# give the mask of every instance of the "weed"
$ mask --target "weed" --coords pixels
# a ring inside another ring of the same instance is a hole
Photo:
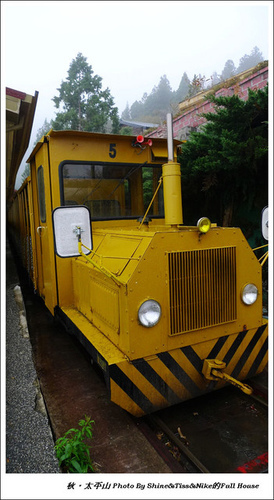
[[[87,445],[84,441],[85,437],[91,439],[93,436],[92,431],[93,429],[92,424],[95,422],[89,417],[85,416],[85,419],[80,420],[78,424],[80,428],[77,429],[73,428],[69,429],[64,435],[56,440],[55,447],[56,455],[59,462],[59,466],[65,471],[69,473],[81,473],[94,472],[92,462],[90,456],[90,450],[91,446]]]

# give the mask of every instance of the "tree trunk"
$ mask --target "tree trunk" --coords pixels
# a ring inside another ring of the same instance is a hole
[[[223,221],[222,226],[225,227],[230,227],[232,223],[233,211],[233,201],[231,201],[229,205],[226,206],[224,210]]]
[[[78,113],[78,117],[79,121],[78,124],[78,130],[81,131],[81,100],[79,97]]]

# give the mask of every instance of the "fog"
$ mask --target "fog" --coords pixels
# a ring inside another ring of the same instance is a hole
[[[134,101],[141,100],[144,93],[151,93],[153,87],[158,85],[161,76],[166,75],[173,90],[177,89],[184,71],[191,80],[196,73],[209,78],[214,72],[221,73],[227,60],[232,59],[236,67],[245,54],[249,55],[256,45],[266,61],[271,56],[272,12],[272,2],[262,2],[152,1],[80,1],[56,2],[2,1],[1,5],[2,61],[2,85],[34,95],[36,89],[39,94],[29,149],[23,160],[20,172],[24,169],[26,159],[33,146],[38,130],[46,120],[54,119],[56,110],[52,99],[58,92],[61,82],[66,79],[70,64],[79,51],[86,57],[94,72],[102,78],[102,89],[108,87],[121,114],[127,104],[132,105]]]

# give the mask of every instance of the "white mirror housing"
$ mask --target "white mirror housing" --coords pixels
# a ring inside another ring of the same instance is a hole
[[[89,209],[85,206],[78,205],[74,206],[61,206],[54,209],[52,213],[55,253],[62,258],[79,256],[78,245],[78,234],[81,233],[81,241],[87,248],[82,247],[82,253],[89,254],[92,249],[91,219]]]
[[[268,211],[268,207],[265,207],[262,212],[262,234],[264,238],[264,239],[268,240],[268,236],[269,222]]]

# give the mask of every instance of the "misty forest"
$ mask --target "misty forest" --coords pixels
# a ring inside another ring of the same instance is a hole
[[[236,95],[229,97],[211,97],[215,107],[215,112],[203,115],[207,121],[199,131],[191,133],[178,159],[181,164],[184,213],[184,224],[194,224],[201,214],[209,216],[212,221],[224,226],[235,225],[241,227],[247,238],[254,244],[260,241],[260,212],[268,202],[268,87],[262,90],[249,92],[248,101],[243,101]],[[84,56],[80,52],[71,63],[66,79],[57,90],[59,94],[52,99],[57,110],[55,119],[48,122],[46,118],[44,124],[38,131],[35,143],[52,128],[56,130],[70,129],[105,133],[132,134],[131,127],[120,128],[120,120],[160,124],[164,122],[169,111],[175,116],[179,114],[178,104],[188,98],[262,62],[264,58],[258,47],[254,47],[250,55],[243,55],[237,68],[231,59],[226,62],[220,76],[215,72],[209,80],[197,73],[191,81],[184,71],[177,91],[173,91],[166,75],[161,77],[159,84],[155,86],[150,94],[145,93],[140,101],[136,100],[132,105],[127,105],[120,118],[109,88],[102,90],[102,78],[95,74]],[[27,165],[21,179],[24,180],[29,172]]]
[[[66,79],[57,90],[59,94],[52,99],[57,110],[55,119],[48,122],[46,117],[42,127],[37,131],[36,143],[51,127],[56,130],[69,129],[99,132],[125,133],[130,135],[132,131],[130,127],[120,129],[118,110],[109,88],[102,90],[102,78],[94,73],[92,66],[87,63],[87,59],[80,53],[71,62]],[[240,60],[237,68],[232,60],[227,60],[221,73],[214,72],[209,79],[197,72],[191,80],[183,71],[178,89],[173,91],[166,75],[161,76],[159,83],[155,85],[150,93],[144,93],[142,99],[134,101],[131,105],[127,104],[120,118],[126,121],[133,121],[160,124],[166,119],[166,113],[171,112],[175,117],[179,112],[178,104],[186,99],[195,95],[201,91],[212,87],[223,81],[255,66],[263,60],[263,56],[258,47],[254,47],[249,55],[245,54]]]
[[[174,116],[179,113],[178,104],[182,101],[191,97],[202,91],[210,88],[225,80],[253,67],[263,60],[263,56],[258,47],[254,47],[250,55],[244,55],[240,60],[237,68],[232,60],[228,60],[225,64],[220,76],[214,71],[209,79],[199,73],[195,74],[191,81],[185,71],[183,74],[178,89],[173,91],[166,75],[162,76],[157,86],[155,86],[150,94],[144,94],[141,100],[134,102],[130,107],[128,104],[122,114],[121,118],[125,120],[140,121],[159,124],[164,121],[168,112],[172,112]]]

